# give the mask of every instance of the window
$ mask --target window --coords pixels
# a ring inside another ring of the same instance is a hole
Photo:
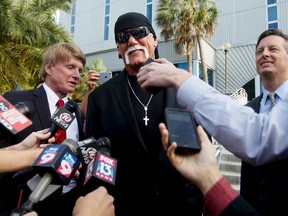
[[[146,12],[146,16],[151,23],[152,23],[152,0],[147,0]]]
[[[268,29],[274,28],[278,29],[278,23],[272,23],[268,24]]]
[[[267,5],[276,4],[277,2],[277,0],[267,0]]]
[[[74,36],[75,28],[76,11],[76,1],[77,0],[73,1],[71,13],[71,20],[70,33],[72,34],[72,38]]]
[[[268,7],[268,22],[277,20],[277,6],[272,6],[274,7]]]
[[[109,36],[109,24],[110,8],[110,0],[106,0],[105,5],[105,12],[104,27],[104,40],[108,40]]]
[[[104,23],[105,21],[104,28],[104,40],[108,40],[109,34],[109,16],[105,16],[105,20]]]
[[[213,70],[211,70],[211,69],[207,67],[208,83],[209,85],[214,86],[214,81]],[[203,80],[204,80],[204,78],[201,65],[200,63],[199,68],[199,78]]]
[[[278,28],[278,15],[277,0],[267,0],[267,16],[268,26],[269,30],[271,28]]]

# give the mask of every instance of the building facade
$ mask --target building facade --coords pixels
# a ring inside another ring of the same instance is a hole
[[[220,13],[216,30],[212,38],[204,41],[205,55],[209,72],[209,83],[220,91],[224,92],[226,86],[226,92],[231,93],[246,85],[248,90],[252,85],[252,89],[251,97],[257,96],[261,91],[261,83],[255,69],[255,46],[258,36],[265,30],[269,28],[275,27],[283,30],[283,32],[288,33],[287,17],[288,5],[288,0],[258,0],[254,1],[248,0],[215,0],[216,5]],[[87,58],[87,65],[95,58],[101,58],[106,68],[114,73],[120,72],[123,68],[123,64],[122,60],[118,58],[118,54],[114,36],[114,24],[119,16],[124,13],[133,11],[142,13],[151,21],[159,41],[159,53],[161,58],[165,58],[172,62],[178,67],[186,69],[187,65],[186,57],[176,53],[174,49],[174,40],[164,41],[160,34],[161,30],[157,25],[154,19],[156,16],[159,0],[139,0],[135,1],[129,0],[75,0],[71,12],[69,13],[60,12],[58,21],[70,31],[74,38],[75,43],[83,50]],[[199,50],[193,51],[193,74],[201,77]],[[226,54],[223,49],[223,43],[228,43],[232,46]]]

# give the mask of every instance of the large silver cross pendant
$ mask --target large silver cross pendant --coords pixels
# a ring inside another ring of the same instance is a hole
[[[142,119],[145,121],[145,126],[149,125],[148,124],[149,118],[148,119],[146,115],[145,118]]]
[[[149,108],[145,107],[144,106],[145,116],[143,119],[145,122],[145,126],[149,125],[148,124],[149,118],[147,117],[147,113],[148,109]]]

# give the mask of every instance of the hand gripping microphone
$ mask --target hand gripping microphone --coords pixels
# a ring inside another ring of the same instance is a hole
[[[93,169],[93,177],[95,177],[102,180],[107,182],[113,185],[115,185],[116,177],[117,164],[117,160],[111,157],[110,158],[111,153],[110,148],[111,150],[111,144],[108,138],[106,137],[101,138],[103,139],[98,148],[97,155],[96,153],[95,161]]]
[[[160,87],[154,86],[150,86],[146,89],[147,91],[148,92],[152,94],[155,95],[162,89],[164,88]],[[146,65],[147,65],[151,63],[152,62],[156,62],[151,58],[150,58],[143,64]]]
[[[33,211],[33,207],[41,198],[51,183],[54,184],[61,184],[67,185],[70,181],[81,164],[74,154],[77,150],[78,145],[74,140],[70,139],[66,139],[62,144],[58,145],[49,145],[45,147],[45,148],[33,164],[33,166],[38,172],[42,177],[40,181],[36,187],[30,195],[28,199],[20,208],[13,211],[10,216],[15,216],[22,215],[25,213]]]
[[[78,146],[79,146],[77,150],[79,158],[81,162],[82,166],[79,179],[78,178],[78,183],[84,186],[87,182],[92,176],[94,162],[95,160],[95,156],[98,150],[105,147],[110,148],[111,146],[109,139],[106,137],[100,138],[96,140],[92,137],[86,139],[79,142],[78,141]]]
[[[64,107],[59,107],[51,117],[50,120],[52,123],[52,125],[48,132],[51,132],[50,138],[54,136],[58,129],[59,128],[66,130],[70,125],[74,119],[76,117],[71,113],[73,113],[77,110],[78,106],[76,102],[72,100],[68,100]],[[35,169],[31,170],[25,170],[16,172],[13,177],[14,181],[19,185],[17,186],[23,187],[23,185],[26,185],[27,181],[32,178],[35,174],[36,173]],[[48,139],[40,141],[42,145],[48,143]],[[21,106],[21,110],[26,111],[25,107]]]
[[[73,121],[75,118],[76,117],[72,114],[77,110],[78,106],[78,104],[74,101],[72,100],[68,100],[63,107],[59,107],[51,117],[50,120],[52,122],[52,126],[50,128],[48,132],[51,132],[51,134],[49,138],[53,137],[59,128],[62,128],[63,130],[67,130],[67,129]],[[45,144],[48,143],[48,138],[47,140],[43,140],[42,139],[41,144]]]
[[[9,136],[14,135],[18,133],[31,125],[32,125],[32,121],[28,118],[30,118],[36,113],[35,108],[31,102],[27,101],[18,103],[14,106],[5,99],[4,97],[0,96],[0,140],[4,139],[8,139]]]

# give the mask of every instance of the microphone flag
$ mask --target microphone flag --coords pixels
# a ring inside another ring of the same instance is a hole
[[[97,178],[107,182],[113,185],[115,185],[116,177],[117,163],[117,159],[115,159],[109,156],[98,151],[96,155],[96,158],[95,165],[93,169],[93,176]]]
[[[14,135],[18,133],[29,126],[32,125],[32,121],[23,114],[18,110],[9,102],[3,97],[0,94],[0,122],[8,131]]]

